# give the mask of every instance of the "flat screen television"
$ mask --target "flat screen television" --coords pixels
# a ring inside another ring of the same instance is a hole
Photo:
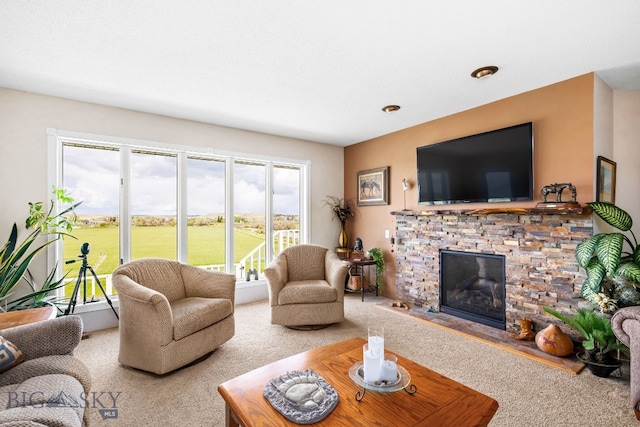
[[[424,146],[417,148],[417,179],[419,204],[433,205],[480,202],[505,202],[533,200],[533,123],[529,122],[514,126]]]

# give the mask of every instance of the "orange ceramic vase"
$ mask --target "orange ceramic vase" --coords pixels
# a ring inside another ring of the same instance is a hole
[[[535,341],[539,349],[545,352],[556,356],[563,357],[567,356],[573,353],[573,343],[569,337],[557,326],[551,323],[548,327],[540,331],[536,334]]]

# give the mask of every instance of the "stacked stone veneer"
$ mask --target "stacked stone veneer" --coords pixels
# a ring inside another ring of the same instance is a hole
[[[590,212],[568,213],[561,214],[535,213],[535,209],[527,209],[527,214],[511,213],[478,213],[459,211],[393,212],[396,223],[396,295],[398,299],[439,311],[439,250],[444,249],[480,253],[505,255],[506,271],[506,284],[505,305],[507,330],[513,332],[520,331],[518,320],[524,317],[531,318],[538,327],[545,327],[550,317],[542,312],[542,306],[572,309],[586,302],[578,297],[585,274],[575,260],[576,245],[593,234],[592,216]]]

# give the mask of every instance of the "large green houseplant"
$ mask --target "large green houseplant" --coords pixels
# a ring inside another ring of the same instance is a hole
[[[31,308],[52,304],[49,298],[51,292],[63,285],[63,279],[56,279],[57,266],[52,269],[41,283],[34,280],[29,270],[32,261],[51,244],[65,236],[69,236],[76,219],[74,210],[80,203],[73,204],[73,199],[67,195],[64,189],[54,188],[52,199],[48,210],[42,202],[29,203],[29,214],[25,221],[27,236],[19,240],[17,223],[13,224],[7,240],[0,249],[0,311],[10,311]],[[56,201],[68,206],[59,213],[55,213]],[[19,286],[27,286],[25,295],[17,295]]]
[[[631,229],[633,222],[631,216],[624,210],[610,203],[598,202],[588,203],[595,214],[611,226],[623,232],[629,232],[631,237],[619,232],[601,233],[594,235],[577,246],[576,251],[576,260],[586,271],[587,277],[581,288],[582,297],[599,306],[604,313],[614,311],[621,306],[640,304],[640,295],[635,288],[640,282],[640,247]]]
[[[585,362],[595,375],[603,376],[607,376],[620,365],[620,360],[616,357],[618,350],[629,356],[629,348],[618,340],[612,329],[610,319],[606,316],[584,308],[576,310],[575,315],[566,315],[548,307],[543,307],[543,310],[559,319],[580,334],[583,338],[582,345],[585,352],[577,356]],[[608,374],[606,369],[601,370],[605,366],[610,366]],[[598,374],[602,372],[607,374],[603,375]]]

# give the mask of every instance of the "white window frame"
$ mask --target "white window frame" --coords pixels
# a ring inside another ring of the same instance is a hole
[[[120,178],[120,219],[130,218],[130,151],[140,149],[155,152],[173,154],[177,156],[178,205],[177,214],[177,231],[178,235],[177,254],[178,261],[187,262],[187,167],[187,158],[191,155],[225,161],[226,184],[226,218],[234,218],[233,165],[235,161],[246,161],[264,164],[266,176],[265,205],[265,224],[273,224],[273,186],[273,166],[292,166],[300,169],[300,204],[299,208],[300,236],[300,243],[308,243],[310,236],[310,160],[304,160],[258,155],[217,150],[213,148],[188,146],[184,145],[92,134],[48,128],[47,132],[48,150],[48,188],[62,187],[62,148],[64,143],[72,143],[117,148],[121,151]],[[131,259],[131,222],[120,220],[120,265]],[[225,270],[233,273],[234,263],[233,221],[226,220],[225,255]],[[50,270],[62,256],[62,242],[57,242],[49,247],[47,261]],[[273,231],[270,226],[265,228],[265,240],[267,245],[266,262],[270,262],[274,258]]]

